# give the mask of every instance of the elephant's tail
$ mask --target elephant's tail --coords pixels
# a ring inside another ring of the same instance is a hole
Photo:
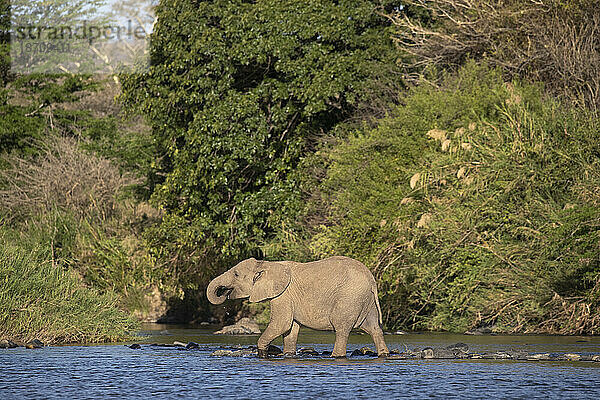
[[[377,287],[374,285],[373,284],[372,291],[374,298],[378,313],[379,324],[382,325],[383,323],[382,318],[382,314],[380,305],[378,297]]]

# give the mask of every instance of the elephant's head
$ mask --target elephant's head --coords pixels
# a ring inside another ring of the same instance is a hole
[[[207,296],[209,301],[214,304],[221,304],[227,299],[234,299],[249,298],[251,302],[258,302],[276,297],[282,294],[289,285],[291,277],[291,273],[289,268],[286,263],[262,261],[251,258],[239,263],[235,266],[211,281],[207,288]]]

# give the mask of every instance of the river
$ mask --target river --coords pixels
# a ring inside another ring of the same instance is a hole
[[[210,354],[223,345],[251,345],[256,343],[257,336],[216,336],[211,333],[215,328],[205,327],[195,328],[146,324],[140,338],[141,349],[133,349],[121,344],[85,346],[57,346],[31,350],[21,348],[0,350],[0,399],[44,399],[157,398],[224,398],[239,399],[296,398],[301,399],[400,398],[479,399],[483,398],[572,399],[600,399],[600,362],[573,361],[427,360],[386,360],[356,357],[340,360],[321,358],[284,359],[280,358],[263,360],[255,357],[215,357]],[[471,352],[490,352],[502,350],[513,350],[530,352],[600,354],[600,337],[520,336],[473,336],[424,333],[401,335],[386,335],[387,347],[403,349],[441,348],[457,342],[467,343]],[[333,334],[300,329],[299,346],[311,346],[320,352],[333,349]],[[348,351],[367,345],[373,347],[369,335],[351,334]],[[188,350],[172,347],[151,346],[150,343],[171,343],[175,341],[200,343],[201,349]]]

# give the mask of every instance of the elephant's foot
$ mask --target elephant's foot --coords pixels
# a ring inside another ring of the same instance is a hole
[[[297,358],[297,356],[296,352],[285,352],[283,355],[284,358]]]
[[[332,354],[331,357],[337,359],[345,359],[347,358],[346,354],[342,355],[340,355]]]
[[[386,358],[390,355],[389,354],[388,352],[386,352],[378,354],[378,357],[381,358]]]
[[[258,352],[258,357],[261,358],[265,359],[268,358],[268,353],[267,349],[260,349],[259,347]]]

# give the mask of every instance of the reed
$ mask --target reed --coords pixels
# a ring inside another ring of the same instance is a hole
[[[23,249],[7,244],[3,239],[0,248],[0,337],[6,337],[18,341],[26,342],[35,338],[49,344],[70,343],[87,343],[116,341],[131,338],[132,331],[137,328],[137,323],[126,313],[118,309],[118,299],[116,295],[108,293],[100,294],[93,289],[82,286],[81,281],[74,273],[53,261],[47,249]]]

